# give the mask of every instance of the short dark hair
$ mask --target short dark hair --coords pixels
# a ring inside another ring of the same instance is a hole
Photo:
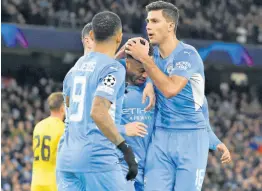
[[[171,3],[162,1],[156,1],[151,3],[146,6],[146,11],[148,12],[156,10],[163,10],[162,13],[164,17],[168,20],[170,20],[170,19],[175,22],[175,25],[174,32],[176,32],[178,24],[179,18],[179,10],[176,6]]]
[[[153,56],[154,49],[152,45],[150,43],[149,45],[149,50],[148,54],[149,56]],[[127,54],[126,53],[126,58],[129,59],[134,59],[131,55]],[[142,40],[140,40],[140,43],[143,45],[145,45],[145,42]]]
[[[89,35],[89,33],[92,29],[92,23],[91,22],[87,24],[86,24],[82,30],[82,34],[81,32],[82,36],[83,39],[86,35]]]
[[[96,41],[104,41],[111,37],[115,35],[115,34],[122,26],[121,20],[118,15],[112,12],[106,11],[102,12],[101,12],[95,15],[92,20],[92,28],[94,33],[94,37]]]
[[[48,98],[48,100],[47,100],[50,111],[59,111],[60,108],[64,103],[63,93],[61,92],[55,92],[51,94]]]

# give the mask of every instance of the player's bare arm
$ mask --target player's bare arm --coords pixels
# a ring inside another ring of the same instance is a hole
[[[176,96],[186,85],[188,81],[185,77],[177,76],[176,75],[172,76],[167,76],[158,68],[153,59],[147,54],[149,49],[149,44],[148,46],[144,46],[139,43],[135,43],[132,39],[128,41],[126,48],[126,53],[131,55],[135,58],[142,62],[146,71],[148,75],[154,83],[154,84],[164,95],[164,96],[168,98]],[[147,44],[149,43],[144,39],[143,39],[146,43]]]
[[[147,73],[150,77],[154,83],[155,86],[162,92],[164,96],[168,98],[176,96],[186,85],[188,81],[185,77],[179,76],[173,75],[175,76],[167,76],[157,67],[152,58],[148,57],[143,62],[145,69]]]
[[[129,169],[128,174],[127,172],[126,178],[127,180],[131,180],[135,178],[138,172],[138,166],[136,160],[135,162],[135,157],[131,148],[126,143],[123,137],[120,135],[114,122],[109,114],[109,110],[111,105],[111,102],[106,99],[102,98],[103,97],[96,96],[93,101],[92,107],[91,110],[91,116],[92,118],[95,122],[98,127],[102,132],[111,142],[115,144],[120,151],[124,154],[124,158],[128,165]]]
[[[108,112],[110,108],[111,104],[111,102],[106,99],[102,98],[103,97],[96,96],[93,101],[92,107],[91,110],[91,116],[94,121],[98,127],[108,139],[116,145],[118,145],[124,141],[123,137],[120,135],[114,122]]]

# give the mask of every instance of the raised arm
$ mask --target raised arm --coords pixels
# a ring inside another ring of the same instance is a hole
[[[148,57],[143,60],[144,67],[147,73],[150,77],[156,87],[162,92],[165,97],[169,98],[177,95],[186,85],[188,81],[189,80],[184,77],[175,75],[171,76],[168,76],[161,71],[157,66],[152,58]]]
[[[177,64],[173,63],[174,64],[173,69],[169,75],[170,76],[168,76],[160,70],[152,58],[147,54],[149,48],[149,44],[148,46],[141,45],[140,43],[135,43],[132,39],[130,40],[129,40],[126,46],[126,53],[131,55],[142,63],[143,63],[145,69],[148,75],[151,79],[156,87],[162,92],[165,97],[169,98],[177,95],[186,85],[188,81],[191,76],[198,68],[199,64],[195,54],[188,55],[184,55],[183,56],[184,52],[180,56],[185,60],[181,60],[181,64],[175,65]],[[190,64],[190,62],[193,62],[197,61],[197,64]],[[185,72],[181,71],[183,70],[187,70]],[[147,40],[145,44],[148,44]],[[180,65],[183,64],[183,66]],[[192,67],[189,66],[194,66]]]

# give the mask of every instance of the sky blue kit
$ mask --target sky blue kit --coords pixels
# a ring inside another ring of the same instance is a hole
[[[119,156],[115,145],[108,140],[98,128],[90,116],[92,102],[95,96],[99,96],[108,100],[112,103],[109,113],[116,124],[120,124],[123,98],[125,89],[125,68],[117,61],[103,54],[96,52],[92,52],[80,58],[75,65],[66,76],[64,80],[63,89],[64,96],[70,96],[70,107],[67,109],[68,117],[66,121],[66,130],[63,136],[57,157],[57,179],[58,189],[64,191],[79,190],[117,190],[125,190],[125,186],[126,182],[122,172],[121,166],[119,163]]]
[[[176,75],[184,77],[189,80],[185,87],[175,96],[169,99],[165,97],[155,85],[156,101],[156,110],[155,131],[152,136],[152,141],[148,149],[145,172],[145,191],[174,191],[190,191],[201,190],[206,168],[209,146],[209,141],[206,120],[203,114],[202,107],[204,103],[204,88],[205,84],[204,68],[202,60],[197,52],[195,48],[182,42],[181,41],[168,58],[161,59],[157,46],[154,52],[154,60],[159,69],[168,76]]]
[[[210,127],[207,100],[202,95],[204,79],[203,67],[194,49],[188,45],[181,43],[167,59],[160,59],[157,49],[154,56],[159,68],[167,75],[177,75],[186,77],[189,81],[185,88],[175,97],[167,100],[155,86],[157,99],[156,112],[153,110],[146,112],[145,108],[148,104],[148,100],[142,105],[142,97],[144,86],[139,86],[126,85],[126,91],[124,95],[125,83],[125,69],[116,61],[102,54],[92,52],[88,55],[81,57],[73,68],[69,71],[64,80],[63,91],[64,96],[70,96],[70,108],[66,108],[66,130],[60,141],[57,160],[57,180],[59,190],[126,190],[130,191],[157,190],[200,190],[204,177],[208,152],[208,148],[215,150],[217,144],[221,143]],[[120,132],[132,148],[138,161],[139,172],[134,182],[126,184],[125,177],[128,171],[128,167],[123,159],[121,161],[122,172],[119,164],[118,157],[122,158],[121,154],[110,141],[105,138],[90,117],[90,110],[94,96],[104,97],[113,103],[110,112]],[[126,136],[124,125],[135,121],[144,122],[147,126],[148,135],[143,138]],[[153,137],[146,166],[146,176],[144,172],[147,150],[155,122],[155,129]],[[124,61],[120,62],[125,66]],[[83,108],[79,106],[83,104]]]
[[[124,125],[128,123],[135,122],[141,122],[147,125],[147,132],[148,134],[144,137],[137,137],[139,136],[132,137],[126,136],[125,128],[119,128],[121,133],[125,139],[127,143],[131,146],[138,162],[138,166],[139,170],[137,175],[135,181],[127,183],[127,190],[130,191],[134,190],[137,191],[144,191],[144,169],[148,145],[153,131],[154,115],[154,110],[146,111],[145,112],[145,108],[148,104],[148,100],[142,105],[142,99],[143,91],[144,87],[141,87],[129,85],[126,88],[126,93],[124,97],[123,107],[122,112],[122,119],[121,124]],[[121,162],[124,175],[126,175],[128,171],[128,167],[124,160]]]

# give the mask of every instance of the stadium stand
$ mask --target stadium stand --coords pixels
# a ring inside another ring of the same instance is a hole
[[[229,41],[236,41],[240,43],[254,43],[252,44],[262,43],[262,31],[261,27],[262,11],[262,0],[214,0],[210,1],[206,0],[168,0],[180,8],[180,26],[178,30],[178,34],[182,38],[207,39]],[[56,26],[68,28],[81,28],[87,23],[91,21],[93,15],[98,12],[104,10],[110,10],[116,13],[120,16],[123,23],[124,32],[135,33],[143,33],[145,28],[145,15],[144,6],[152,1],[146,0],[87,0],[74,0],[70,1],[60,0],[1,0],[2,10],[2,22],[11,22],[23,24],[43,25]]]
[[[45,101],[50,93],[62,88],[51,80],[47,80],[43,79],[40,81],[38,86],[34,86],[27,84],[23,86],[19,86],[13,78],[2,78],[2,92],[1,96],[2,102],[1,111],[2,109],[1,122],[1,136],[2,134],[1,143],[2,148],[1,153],[1,174],[2,172],[1,181],[1,188],[5,191],[17,191],[21,190],[25,191],[30,190],[33,157],[32,148],[32,136],[34,125],[41,120],[49,115],[48,108]]]
[[[262,108],[255,88],[232,86],[224,85],[221,85],[221,91],[217,93],[210,92],[208,96],[211,122],[214,129],[219,138],[228,146],[232,154],[232,163],[225,166],[220,164],[220,156],[219,152],[209,154],[208,166],[203,191],[228,191],[232,190],[237,191],[258,191],[262,189],[262,147],[257,147],[262,141],[261,133],[262,121]],[[2,150],[1,157],[2,163],[1,168],[2,176],[1,187],[3,191],[8,191],[13,190],[17,191],[21,190],[26,191],[30,190],[32,162],[33,157],[32,152],[32,134],[34,125],[49,114],[45,101],[49,94],[54,91],[61,91],[61,84],[49,79],[42,78],[39,82],[37,86],[28,84],[19,85],[14,78],[2,78],[2,114],[1,118]]]

